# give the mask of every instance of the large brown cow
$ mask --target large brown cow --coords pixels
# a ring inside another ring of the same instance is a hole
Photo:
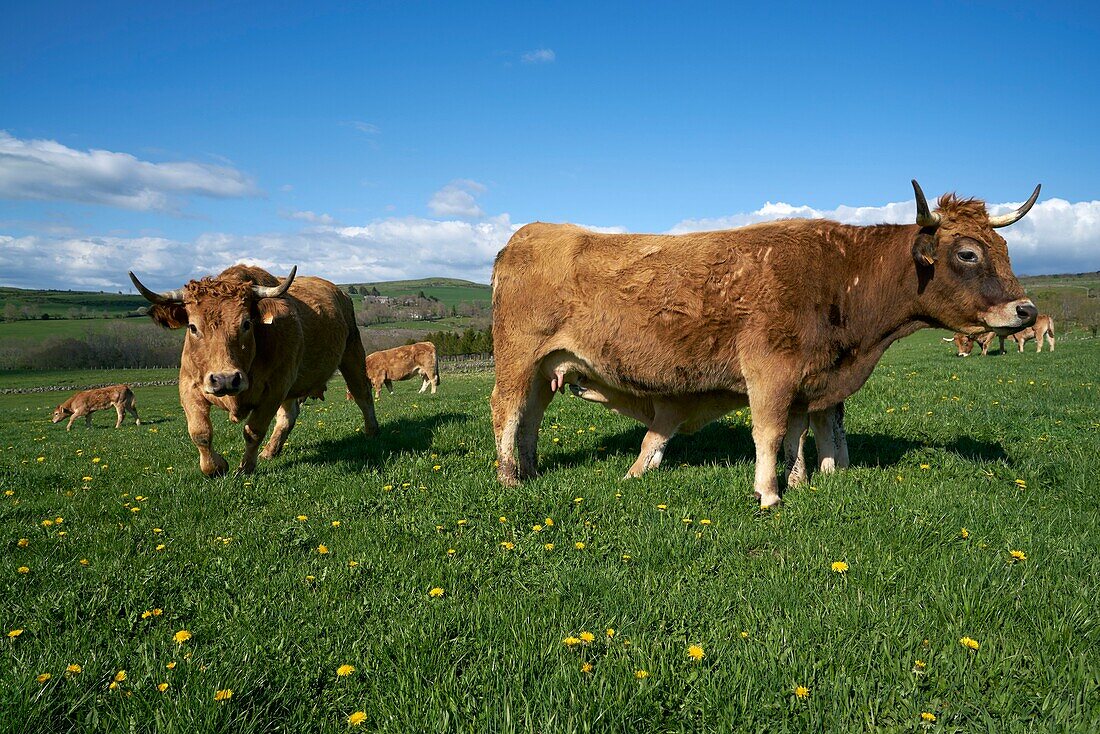
[[[392,396],[393,392],[392,382],[407,380],[417,375],[421,376],[423,381],[419,393],[424,393],[430,386],[432,395],[436,393],[439,382],[438,362],[435,345],[430,342],[422,342],[374,352],[366,357],[366,371],[374,391],[374,398],[378,399],[383,383]],[[349,392],[347,398],[352,398]]]
[[[862,386],[890,343],[928,326],[975,334],[990,330],[1007,334],[1032,324],[1037,312],[1012,273],[1005,241],[994,230],[1022,218],[1038,198],[1039,189],[1013,214],[990,217],[983,202],[945,194],[933,213],[915,180],[916,225],[851,226],[825,220],[789,220],[680,236],[600,234],[571,225],[529,224],[517,231],[496,259],[493,277],[494,335],[496,382],[491,400],[501,482],[511,485],[536,473],[538,428],[557,379],[660,400],[715,392],[745,395],[751,407],[756,450],[755,491],[763,507],[779,502],[775,460],[788,428],[789,415],[835,407]]]
[[[1027,341],[1033,339],[1037,341],[1036,352],[1041,354],[1045,337],[1049,344],[1050,352],[1054,352],[1055,344],[1055,339],[1053,319],[1048,315],[1039,313],[1034,325],[1012,334],[1009,338],[1017,344],[1020,353],[1024,352],[1024,346]]]
[[[153,320],[169,329],[187,327],[181,361],[179,391],[191,438],[200,453],[200,469],[208,476],[226,473],[229,463],[212,447],[211,404],[227,411],[232,422],[244,422],[245,449],[238,472],[254,471],[259,446],[277,413],[276,426],[264,450],[264,459],[279,454],[299,414],[299,398],[322,395],[327,381],[338,367],[363,414],[366,435],[376,435],[378,428],[364,365],[365,357],[350,299],[329,281],[313,277],[295,278],[296,268],[281,282],[263,269],[237,264],[215,277],[189,281],[183,288],[165,293],[151,292],[130,272],[131,279],[143,295],[154,304],[148,311]]]
[[[52,423],[58,423],[67,416],[71,416],[65,430],[70,430],[74,421],[81,417],[85,417],[87,427],[91,428],[92,420],[91,414],[96,411],[114,407],[117,414],[116,429],[121,426],[125,413],[129,412],[134,416],[136,425],[142,425],[137,411],[134,394],[128,385],[114,385],[78,392],[56,408],[52,416]]]

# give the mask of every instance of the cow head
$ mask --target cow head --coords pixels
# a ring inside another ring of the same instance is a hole
[[[173,329],[187,327],[183,353],[186,361],[194,366],[195,375],[205,393],[219,397],[237,395],[249,388],[249,372],[256,354],[256,328],[263,324],[270,324],[286,307],[280,299],[289,288],[296,274],[296,266],[279,285],[260,285],[245,279],[221,276],[192,281],[180,289],[163,293],[148,290],[131,271],[130,278],[143,296],[153,304],[148,310],[149,316],[164,327]]]
[[[956,333],[950,341],[954,342],[957,352],[957,357],[966,357],[970,356],[973,350],[973,346],[974,342],[972,338],[962,333]]]
[[[912,247],[912,255],[917,267],[921,303],[926,315],[943,326],[970,335],[990,330],[1004,336],[1034,323],[1038,312],[1032,301],[1028,299],[1011,269],[1006,242],[995,230],[1018,221],[1031,209],[1038,197],[1040,185],[1020,208],[1009,214],[990,217],[983,202],[975,199],[961,199],[951,193],[939,198],[937,211],[932,212],[918,183],[914,180],[919,230]]]
[[[72,411],[66,408],[62,405],[55,409],[52,415],[52,420],[51,422],[56,424],[72,413]]]

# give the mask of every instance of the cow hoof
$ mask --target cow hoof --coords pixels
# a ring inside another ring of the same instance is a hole
[[[754,491],[754,498],[759,500],[761,510],[762,509],[767,509],[777,505],[780,501],[779,495],[775,493],[771,493],[767,495],[763,495],[758,491]]]
[[[220,456],[215,456],[209,464],[205,463],[201,463],[200,468],[203,474],[208,477],[218,477],[223,476],[227,473],[229,468],[228,463],[225,459]]]

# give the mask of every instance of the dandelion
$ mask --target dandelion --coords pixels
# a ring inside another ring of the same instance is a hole
[[[347,664],[345,664],[338,667],[336,671],[336,674],[341,677],[346,677],[350,675],[356,671],[355,667]]]
[[[443,588],[439,587],[432,587],[429,592],[429,597],[434,598],[439,598],[443,596],[445,592]]]
[[[113,677],[113,682],[117,684],[122,682],[127,679],[127,670],[123,669],[116,672],[116,673]]]
[[[584,501],[584,497],[575,497],[573,501],[574,501],[574,503],[578,504]]]
[[[457,520],[456,525],[460,527],[466,526],[468,524],[468,520],[466,519],[461,519]]]
[[[158,544],[155,549],[158,552],[162,551],[166,549],[166,545],[164,544]]]
[[[712,524],[712,520],[705,518],[699,521],[699,524],[704,526],[708,526]]]
[[[553,543],[547,543],[543,546],[547,551],[551,551],[555,548],[555,544]]]
[[[192,634],[188,630],[184,629],[176,632],[173,636],[173,641],[178,644],[182,644],[188,641],[192,638]]]
[[[1010,552],[1011,562],[1018,562],[1025,561],[1027,557],[1024,551],[1018,550],[1011,550]]]
[[[28,574],[30,570],[29,567],[25,566],[21,566],[17,568],[17,572],[21,574]]]
[[[554,522],[552,518],[547,517],[546,519],[545,517],[543,524],[548,527],[552,527],[554,526]]]
[[[45,672],[47,673],[42,673],[37,676],[36,680],[39,684],[43,684],[49,681],[52,677],[51,673]]]
[[[308,583],[310,583],[314,582],[316,577],[313,575],[306,575],[304,580]]]
[[[974,651],[978,650],[980,646],[979,642],[971,638],[967,637],[963,637],[958,641],[961,645],[969,649]]]
[[[842,561],[836,561],[831,564],[831,568],[833,572],[841,574],[845,573],[849,570],[849,566],[846,562]]]
[[[923,722],[930,723],[935,723],[937,719],[933,713],[929,712],[923,712],[919,715]]]
[[[357,711],[348,716],[347,723],[352,726],[358,726],[367,719],[367,714],[363,711]]]
[[[930,464],[920,464],[920,469],[922,470],[926,470],[930,469]]]
[[[702,646],[696,644],[688,647],[687,651],[687,655],[695,661],[698,662],[702,660],[706,655]]]
[[[1019,479],[1015,479],[1014,482],[1019,488],[1023,489],[1027,488],[1027,484],[1025,480]]]
[[[969,538],[969,532],[967,528],[963,527],[960,530],[960,537],[965,540]]]
[[[693,523],[693,520],[690,518],[683,518],[682,520],[683,524],[688,525]]]
[[[20,548],[27,548],[29,545],[29,539],[25,538],[20,538],[17,542],[17,546]]]
[[[506,516],[500,516],[498,519],[501,524],[505,524],[509,521],[508,520]]]
[[[165,665],[168,670],[172,670],[176,668],[177,664],[176,661],[172,661]]]
[[[215,692],[214,700],[219,702],[223,702],[229,700],[233,695],[232,689],[220,689]]]
[[[327,546],[323,544],[319,544],[316,550],[320,555],[328,554],[329,550]]]
[[[608,638],[612,638],[616,635],[616,630],[612,628],[607,628],[606,633],[606,634]]]
[[[77,675],[82,672],[82,667],[78,664],[69,664],[66,668],[65,672],[67,676]]]
[[[925,671],[927,666],[926,662],[922,660],[918,659],[914,663],[913,672],[918,673]]]
[[[577,645],[581,643],[581,639],[577,637],[569,636],[563,639],[563,644],[568,647],[572,647]]]
[[[339,520],[335,520],[331,522],[331,527],[337,528],[341,526],[341,521]]]
[[[432,469],[437,472],[441,470],[441,465],[437,465],[439,464],[435,465],[434,465]]]
[[[449,548],[448,550],[447,548],[446,554],[449,556],[453,556],[455,555],[457,551],[453,548]]]
[[[54,523],[54,521],[50,519],[46,519],[41,522],[42,527],[51,527]]]
[[[513,542],[508,541],[504,541],[500,543],[501,547],[506,550],[510,550],[514,549],[515,545]]]
[[[580,667],[582,673],[591,673],[593,669],[592,663],[586,661],[586,662],[582,663],[581,668]]]
[[[622,557],[622,561],[627,562],[631,561],[633,557],[629,554],[623,554]]]
[[[794,694],[797,698],[801,699],[805,699],[809,696],[810,692],[809,688],[800,685],[794,688]]]
[[[163,682],[157,685],[157,690],[163,694],[169,687],[169,683]]]
[[[154,615],[153,614],[151,610],[146,610],[141,613],[141,617],[142,619],[146,619],[150,618]]]
[[[748,639],[750,634],[746,631],[741,631],[740,635],[742,639]]]
[[[349,560],[348,564],[350,568],[354,568],[358,566],[358,561],[354,560]]]
[[[532,526],[532,531],[536,533],[538,533],[542,531],[543,530],[543,526],[539,524],[536,524]]]
[[[659,511],[663,511],[667,510],[667,505],[665,504],[659,504],[656,506]]]
[[[586,631],[582,631],[579,636],[582,641],[587,644],[593,642],[595,638],[594,634],[590,632]]]
[[[649,673],[645,670],[641,669],[637,669],[634,674],[636,679],[641,680],[649,677]]]
[[[307,515],[298,515],[295,519],[300,522],[305,522],[309,519]]]

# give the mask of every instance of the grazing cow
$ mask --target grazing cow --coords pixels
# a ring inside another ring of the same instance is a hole
[[[1038,199],[1039,186],[1025,204],[1011,214],[990,217],[983,202],[945,194],[933,213],[915,180],[917,224],[857,226],[816,219],[776,221],[731,230],[680,235],[599,234],[576,226],[532,223],[517,231],[496,259],[492,281],[496,382],[491,400],[500,481],[510,486],[536,473],[538,428],[559,381],[660,400],[707,400],[707,392],[745,395],[752,410],[756,452],[755,493],[765,508],[779,502],[776,459],[791,416],[837,406],[863,385],[889,344],[924,327],[945,328],[970,334],[1014,332],[1033,323],[1038,312],[1012,273],[1005,241],[995,230],[1021,219]],[[655,440],[665,440],[673,427],[654,425]]]
[[[1053,319],[1049,315],[1039,314],[1033,326],[1027,328],[1013,334],[1008,337],[1017,343],[1020,354],[1024,351],[1024,346],[1027,341],[1033,339],[1037,341],[1036,353],[1042,352],[1045,337],[1049,343],[1050,352],[1054,352],[1055,344],[1055,339]]]
[[[439,382],[438,363],[435,344],[428,342],[421,342],[391,349],[374,352],[366,357],[366,372],[374,391],[374,398],[378,400],[383,383],[392,396],[393,392],[392,382],[407,380],[419,374],[423,380],[419,393],[423,393],[430,387],[431,393],[435,395]],[[352,398],[349,392],[347,398]]]
[[[67,416],[71,416],[66,427],[67,431],[71,430],[73,422],[80,417],[85,417],[87,427],[91,428],[92,420],[91,414],[96,411],[114,407],[117,413],[116,429],[121,426],[125,413],[129,412],[134,416],[136,425],[142,425],[137,411],[134,394],[128,385],[114,385],[78,392],[55,409],[52,416],[52,422],[56,424]]]
[[[723,392],[702,393],[685,396],[657,398],[618,391],[605,385],[599,388],[584,386],[583,379],[569,385],[571,392],[578,397],[601,404],[613,412],[640,421],[648,428],[639,456],[623,478],[637,477],[649,470],[660,466],[669,439],[676,433],[692,434],[731,411],[749,405],[746,396],[737,393]],[[825,474],[848,465],[847,443],[843,423],[843,402],[835,407],[809,414],[818,450],[818,468]],[[793,411],[784,445],[784,453],[788,468],[788,484],[799,484],[808,478],[804,454],[804,446],[807,418],[805,414]],[[565,384],[556,379],[552,378],[552,385]]]
[[[200,470],[209,477],[227,472],[229,463],[212,447],[211,404],[227,411],[232,422],[244,422],[245,450],[237,472],[248,473],[254,471],[258,449],[273,419],[277,422],[263,453],[265,459],[279,454],[298,417],[301,398],[321,396],[332,373],[339,367],[363,415],[366,436],[376,435],[378,428],[364,365],[365,357],[350,299],[331,282],[315,277],[295,278],[296,267],[282,282],[258,267],[234,265],[217,276],[191,281],[180,289],[164,293],[149,291],[131,271],[130,277],[143,296],[154,304],[147,310],[152,319],[168,329],[187,327],[181,361],[179,391],[191,438],[200,453]]]
[[[957,351],[957,357],[970,357],[976,343],[981,347],[981,356],[987,356],[989,347],[994,339],[997,335],[991,331],[980,334],[971,336],[958,332],[951,338],[942,338],[946,342],[953,342]],[[1000,353],[1004,354],[1004,341],[1006,336],[999,336],[1000,342]]]

